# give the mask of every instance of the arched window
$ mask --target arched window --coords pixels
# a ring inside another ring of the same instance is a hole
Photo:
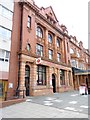
[[[30,51],[30,44],[28,43],[26,47],[27,50]]]
[[[27,64],[25,67],[25,77],[29,77],[30,75],[30,68]]]
[[[80,55],[77,51],[77,57],[80,57]]]
[[[36,35],[41,38],[43,38],[43,33],[42,29],[38,26],[36,30]]]
[[[71,47],[70,49],[70,54],[73,54],[74,52],[74,51]]]
[[[50,34],[48,34],[48,42],[51,43],[52,43],[52,35]]]

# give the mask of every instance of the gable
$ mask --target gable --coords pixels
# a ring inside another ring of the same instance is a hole
[[[47,16],[48,17],[52,18],[55,22],[59,22],[58,21],[54,12],[51,6],[50,6],[46,8],[45,7],[45,12]]]

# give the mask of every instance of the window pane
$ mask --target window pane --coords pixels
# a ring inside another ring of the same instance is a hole
[[[70,49],[70,53],[73,54],[74,52],[74,50],[72,49]]]
[[[60,53],[57,53],[57,59],[59,63],[60,60]]]
[[[57,38],[57,47],[60,47],[60,42]]]
[[[2,6],[0,4],[0,14],[2,14]]]
[[[0,61],[4,61],[5,57],[5,51],[4,50],[0,50]]]
[[[53,53],[53,51],[51,50],[49,50],[49,59],[52,59]]]
[[[38,44],[36,46],[36,54],[40,56],[43,56],[43,46],[42,46]]]
[[[42,71],[42,68],[43,70],[42,66],[39,66],[39,71],[43,72]]]
[[[41,28],[39,27],[37,27],[36,31],[36,35],[41,38],[43,37],[43,33]]]
[[[9,53],[10,52],[6,51],[6,55],[5,58],[9,58]]]
[[[8,30],[2,27],[0,27],[0,35],[2,38],[8,40],[6,39],[10,40],[11,38],[11,31]]]
[[[27,27],[29,27],[30,29],[31,25],[31,17],[29,15],[28,18]]]
[[[48,40],[51,44],[52,42],[52,37],[49,33],[48,35]]]
[[[30,44],[27,44],[27,50],[30,51]]]
[[[12,20],[12,17],[13,13],[9,10],[2,6],[1,11],[1,15],[3,15],[3,16],[8,18],[8,19]]]
[[[5,51],[4,50],[0,50],[0,59],[2,57],[3,59],[5,55]]]
[[[40,85],[46,85],[46,70],[45,66],[43,66],[39,65],[38,67],[37,65],[37,84]]]

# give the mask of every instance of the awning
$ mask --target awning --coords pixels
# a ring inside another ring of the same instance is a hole
[[[83,70],[73,67],[72,66],[72,70],[75,76],[76,75],[89,75],[90,74],[90,70]]]

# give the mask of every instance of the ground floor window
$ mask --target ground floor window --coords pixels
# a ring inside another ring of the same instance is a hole
[[[61,69],[60,72],[60,83],[61,85],[65,85],[65,71]]]
[[[37,85],[46,85],[46,67],[41,65],[38,65],[37,68]]]
[[[5,93],[7,92],[8,82],[9,81],[1,81],[0,79],[0,98],[5,98]]]

